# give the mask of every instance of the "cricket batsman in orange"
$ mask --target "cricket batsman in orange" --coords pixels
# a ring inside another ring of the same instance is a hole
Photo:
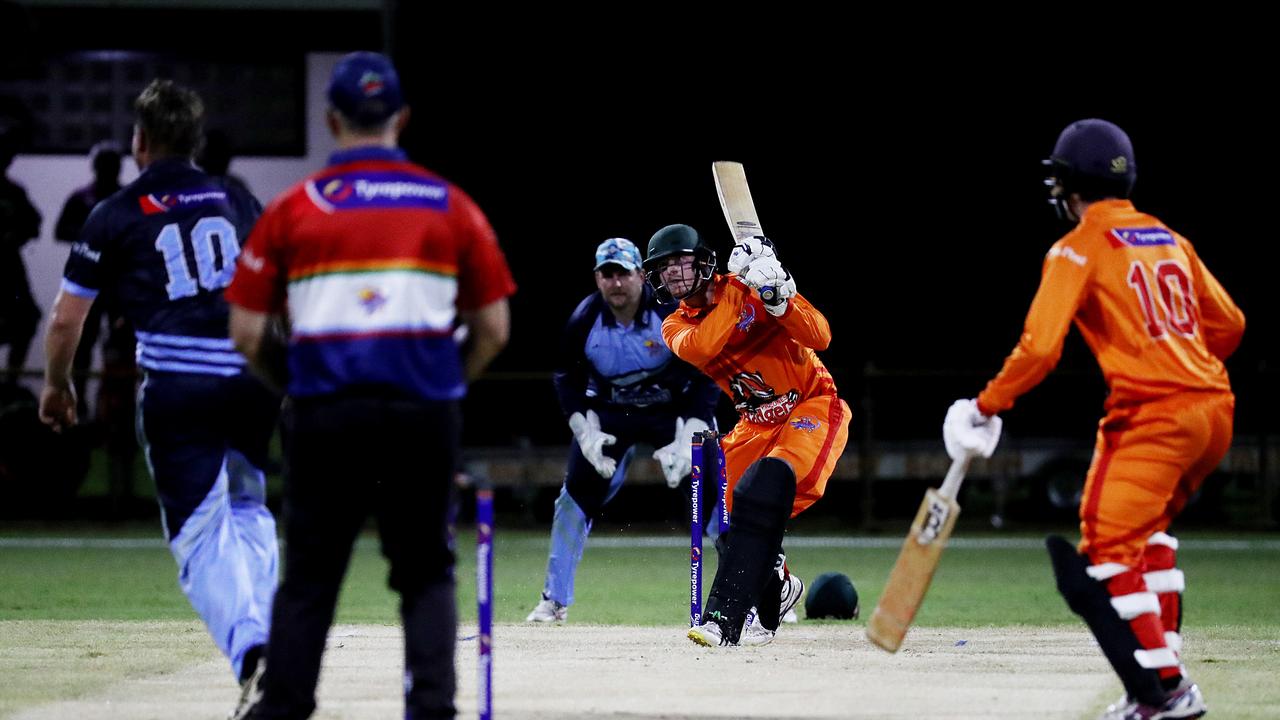
[[[723,441],[728,478],[727,504],[731,531],[719,539],[720,560],[703,615],[704,623],[687,631],[692,642],[707,646],[763,645],[772,640],[782,617],[802,598],[804,583],[788,571],[781,549],[786,522],[820,499],[847,441],[851,410],[838,396],[833,379],[814,351],[827,349],[832,337],[827,319],[796,290],[795,280],[779,262],[771,242],[762,237],[750,238],[736,245],[728,261],[729,275],[715,273],[715,254],[690,225],[671,225],[659,230],[649,242],[644,267],[649,282],[661,296],[680,301],[679,309],[669,315],[661,326],[664,340],[678,357],[702,371],[732,397],[741,419]],[[752,607],[759,608],[754,622],[743,628]],[[767,288],[768,303],[762,299],[761,288]]]
[[[1081,541],[1074,547],[1057,535],[1046,539],[1059,590],[1073,611],[1082,616],[1124,685],[1127,695],[1101,715],[1103,720],[1161,720],[1197,718],[1208,712],[1199,687],[1186,676],[1181,661],[1181,597],[1186,578],[1176,567],[1177,540],[1165,531],[1228,450],[1232,438],[1234,397],[1223,362],[1237,347],[1244,331],[1244,315],[1200,259],[1190,242],[1153,216],[1138,211],[1128,199],[1137,174],[1131,139],[1116,124],[1091,118],[1070,124],[1060,135],[1047,164],[1052,201],[1061,216],[1077,225],[1049,249],[1020,340],[999,373],[974,400],[956,401],[943,427],[949,453],[981,443],[973,437],[990,431],[989,418],[1012,407],[1016,398],[1039,383],[1057,363],[1072,321],[1096,357],[1110,389],[1080,507]]]

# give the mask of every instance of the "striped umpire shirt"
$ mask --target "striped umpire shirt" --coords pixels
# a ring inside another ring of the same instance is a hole
[[[392,386],[405,394],[428,400],[451,400],[464,396],[465,382],[459,350],[453,336],[457,312],[480,308],[514,293],[515,284],[491,226],[476,204],[460,188],[406,159],[400,150],[367,146],[335,153],[328,167],[283,192],[264,212],[241,253],[235,278],[225,294],[229,302],[257,312],[287,313],[291,329],[288,355],[290,374],[289,395],[299,397],[333,394],[353,386]]]

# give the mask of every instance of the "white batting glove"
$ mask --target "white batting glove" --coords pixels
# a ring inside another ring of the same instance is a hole
[[[953,460],[968,456],[991,457],[999,441],[1002,429],[1002,419],[998,416],[987,416],[980,412],[975,399],[963,399],[955,401],[948,411],[943,424],[943,438],[948,454]]]
[[[796,283],[788,271],[774,258],[763,258],[750,265],[741,277],[742,281],[750,287],[759,291],[767,311],[774,316],[780,316],[786,312],[788,300],[796,294]]]
[[[677,488],[682,478],[691,472],[691,446],[692,435],[709,429],[707,423],[697,418],[684,419],[677,418],[674,438],[671,443],[654,451],[653,458],[659,463],[669,488]]]
[[[585,415],[575,412],[570,417],[568,423],[573,432],[583,456],[597,471],[604,478],[611,479],[616,469],[616,460],[604,455],[602,447],[615,444],[616,437],[601,430],[598,416],[594,411],[588,410]]]
[[[750,264],[762,258],[777,258],[772,241],[762,236],[754,236],[740,241],[734,247],[729,257],[727,267],[728,272],[740,275],[747,269]]]

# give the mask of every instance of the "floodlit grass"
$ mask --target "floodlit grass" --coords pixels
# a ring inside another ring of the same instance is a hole
[[[116,678],[147,676],[217,655],[177,584],[175,565],[157,530],[125,548],[0,546],[0,672],[8,679],[0,688],[0,714],[44,700],[84,696]],[[1274,681],[1280,653],[1280,555],[1272,535],[1238,536],[1253,549],[1197,549],[1197,540],[1228,539],[1232,536],[1184,533],[1180,564],[1188,577],[1186,629],[1189,667],[1208,695],[1216,716],[1238,718],[1280,718],[1280,686]],[[918,621],[919,626],[967,628],[1081,626],[1056,593],[1045,550],[1034,547],[948,548]],[[686,623],[688,607],[688,550],[672,532],[673,544],[662,547],[589,546],[578,576],[577,599],[569,622],[672,627]],[[520,623],[536,601],[542,584],[548,544],[546,531],[498,531],[495,547],[495,617],[499,623]],[[860,594],[864,613],[869,613],[898,552],[892,540],[886,547],[790,547],[791,569],[808,581],[821,572],[836,571],[851,576]],[[359,542],[342,592],[337,623],[397,625],[396,598],[386,586],[387,567],[371,534]],[[461,622],[475,622],[473,533],[468,526],[459,535],[458,596]],[[707,542],[706,588],[714,576],[713,543]],[[604,527],[597,537],[626,540],[628,534]],[[45,538],[57,534],[47,529],[27,533]]]
[[[156,534],[143,538],[145,547],[0,548],[0,619],[119,620],[189,620],[193,614],[177,586],[176,565]],[[950,548],[946,552],[918,621],[919,625],[950,626],[1072,625],[1078,622],[1057,594],[1045,551],[1038,548]],[[576,602],[570,616],[578,622],[639,625],[674,625],[687,617],[688,550],[677,540],[669,547],[594,547],[589,543],[578,577]],[[1280,550],[1197,550],[1197,537],[1223,539],[1221,533],[1210,536],[1184,535],[1180,564],[1187,574],[1186,623],[1193,628],[1220,626],[1280,627]],[[544,578],[548,537],[544,531],[498,531],[495,548],[495,616],[498,622],[521,622],[537,599]],[[395,596],[386,586],[387,566],[373,537],[367,534],[357,545],[341,597],[337,623],[398,623]],[[853,580],[865,611],[873,606],[897,553],[897,548],[794,547],[788,551],[791,570],[807,580],[827,571],[844,572]],[[470,527],[460,532],[457,569],[460,618],[474,618],[474,547]],[[704,586],[709,587],[716,566],[712,543],[708,541]],[[599,536],[625,540],[627,535],[612,531]]]

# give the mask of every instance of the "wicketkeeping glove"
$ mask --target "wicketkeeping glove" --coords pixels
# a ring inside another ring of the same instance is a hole
[[[616,444],[616,437],[601,430],[598,416],[594,411],[588,410],[585,415],[575,412],[570,417],[568,423],[573,432],[583,456],[597,471],[604,478],[611,479],[616,469],[616,460],[604,455],[603,446]]]
[[[998,416],[987,416],[980,412],[975,399],[962,399],[955,402],[949,409],[944,420],[943,437],[948,454],[954,460],[966,456],[991,457],[999,441],[1002,429],[1002,419]]]
[[[671,443],[654,451],[653,458],[659,463],[669,488],[678,488],[681,479],[691,471],[691,453],[692,435],[709,429],[707,423],[697,418],[684,419],[677,418],[674,438]]]
[[[774,258],[761,258],[750,265],[741,277],[742,281],[750,287],[760,292],[767,311],[774,316],[780,316],[786,312],[788,300],[796,294],[796,283],[788,271]]]
[[[762,236],[754,236],[740,241],[734,247],[728,259],[727,268],[728,272],[740,275],[747,269],[750,264],[762,258],[776,258],[776,253],[772,241]]]

